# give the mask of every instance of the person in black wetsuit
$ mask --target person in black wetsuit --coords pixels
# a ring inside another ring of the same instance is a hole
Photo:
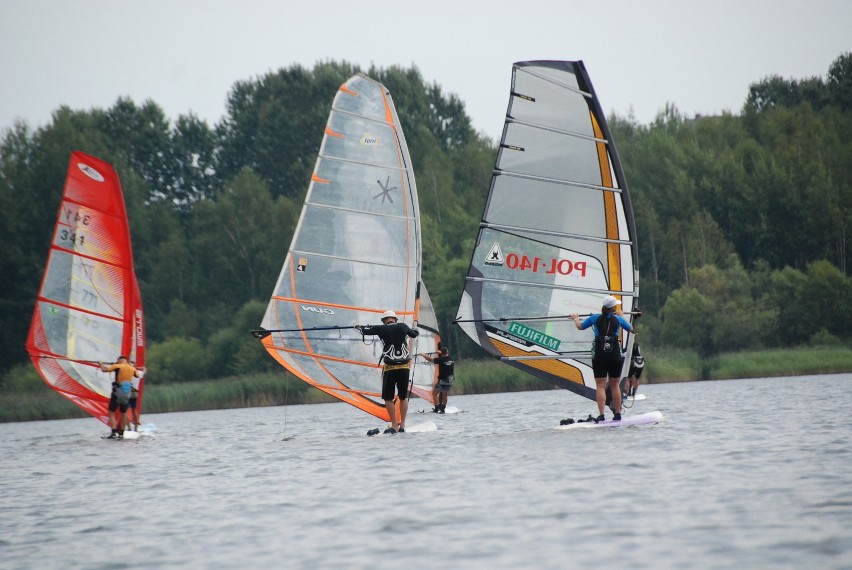
[[[626,388],[626,396],[635,398],[638,389],[639,381],[645,365],[644,355],[642,355],[638,341],[634,341],[632,356],[631,362],[628,375],[628,382]]]
[[[432,357],[426,354],[421,355],[428,361],[437,364],[439,368],[437,380],[433,388],[433,398],[435,403],[434,412],[439,413],[445,413],[449,392],[454,380],[454,361],[446,347],[440,348],[440,356]]]
[[[613,420],[617,421],[621,420],[622,402],[621,393],[619,385],[623,363],[623,357],[619,337],[619,330],[633,331],[633,326],[623,317],[620,307],[621,301],[610,295],[606,295],[603,300],[601,312],[593,314],[581,322],[578,314],[574,313],[571,317],[577,329],[582,330],[593,327],[595,337],[592,350],[592,366],[596,384],[596,398],[599,414],[595,421],[604,421],[604,408],[606,404],[606,390],[607,384],[612,394],[614,414]]]
[[[391,421],[391,426],[385,433],[404,432],[408,403],[407,399],[408,395],[409,375],[411,364],[411,356],[408,344],[408,337],[415,338],[420,334],[418,330],[410,328],[407,324],[398,322],[396,314],[392,311],[385,311],[382,316],[382,325],[371,326],[367,325],[355,325],[355,329],[359,330],[364,335],[377,335],[383,343],[382,359],[383,367],[382,380],[382,396]],[[399,419],[397,415],[393,400],[395,391],[399,398]]]

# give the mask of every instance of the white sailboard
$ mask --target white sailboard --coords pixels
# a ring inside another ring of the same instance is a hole
[[[588,420],[574,421],[571,423],[562,424],[553,428],[558,430],[581,429],[600,427],[624,427],[656,424],[664,420],[663,415],[660,411],[654,411],[648,413],[626,416],[621,421],[611,420],[607,420],[600,422],[596,422],[592,420]]]

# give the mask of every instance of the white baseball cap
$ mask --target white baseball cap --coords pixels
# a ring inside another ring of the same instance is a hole
[[[610,295],[604,297],[603,302],[603,306],[606,308],[612,308],[616,306],[621,304],[621,301]]]
[[[386,310],[382,315],[381,319],[382,323],[385,319],[389,318],[393,318],[398,320],[398,318],[395,312],[391,310]]]

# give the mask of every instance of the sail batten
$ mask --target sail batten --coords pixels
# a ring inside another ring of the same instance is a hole
[[[608,144],[608,140],[592,135],[555,128],[548,125],[524,121],[512,118],[507,118],[507,124],[519,125],[543,131],[547,131],[567,136],[580,138],[594,142]]]
[[[370,214],[379,217],[385,217],[390,219],[411,220],[412,218],[405,216],[389,214],[379,214],[371,212],[359,210],[352,208],[346,208],[338,206],[335,206],[318,203],[307,203],[308,206],[319,208],[324,208],[359,214]]]
[[[513,234],[519,237],[522,233],[526,234],[545,235],[556,237],[568,238],[606,243],[610,244],[629,245],[631,242],[627,240],[608,238],[601,238],[596,236],[592,236],[572,233],[532,228],[527,228],[502,224],[482,223],[482,227],[498,230]]]
[[[628,189],[603,113],[582,61],[529,61],[514,64],[508,108],[488,197],[455,322],[492,356],[527,373],[593,400],[596,394],[590,354],[591,338],[588,331],[580,332],[565,315],[599,313],[603,297],[608,294],[618,297],[629,320],[639,297],[635,230]],[[622,334],[622,349],[630,350],[632,334]],[[511,318],[507,315],[535,315]]]
[[[560,81],[551,76],[533,71],[534,67],[525,67],[516,67],[517,72],[526,74],[537,78],[549,83],[553,84],[591,100],[595,97],[592,92],[584,90],[573,84]],[[531,63],[541,63],[539,62],[528,62]]]
[[[364,337],[353,327],[357,324],[376,324],[384,310],[392,310],[411,327],[420,318],[421,246],[419,211],[415,180],[406,143],[391,95],[383,85],[360,73],[347,80],[335,94],[303,208],[283,265],[261,325],[263,346],[283,367],[308,384],[381,419],[389,420],[383,401],[377,401],[381,391],[381,343]],[[430,368],[417,361],[414,369]]]
[[[608,186],[597,185],[570,180],[551,178],[518,172],[513,172],[509,170],[499,170],[495,169],[493,174],[506,176],[523,179],[537,181],[566,186],[574,186],[608,192],[620,193],[621,189]]]

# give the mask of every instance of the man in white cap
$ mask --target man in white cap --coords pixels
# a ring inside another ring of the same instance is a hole
[[[383,343],[382,361],[383,365],[382,384],[382,396],[391,421],[391,427],[387,429],[385,433],[404,432],[405,421],[408,407],[408,392],[411,357],[408,345],[408,337],[414,338],[419,335],[419,331],[411,328],[405,323],[398,322],[397,316],[394,311],[389,310],[384,312],[381,319],[382,325],[371,326],[359,325],[354,326],[364,335],[377,335]],[[399,398],[399,419],[397,415],[393,400],[396,391]]]
[[[599,412],[596,422],[604,420],[604,409],[606,405],[606,390],[608,382],[613,401],[614,416],[612,420],[621,421],[622,402],[621,391],[619,386],[623,365],[623,358],[619,336],[619,332],[621,328],[631,332],[634,328],[622,315],[620,307],[621,301],[610,295],[606,295],[603,300],[601,313],[593,314],[581,322],[578,314],[572,314],[571,317],[577,329],[582,330],[593,327],[595,337],[592,352],[592,364],[596,385],[596,400]]]

